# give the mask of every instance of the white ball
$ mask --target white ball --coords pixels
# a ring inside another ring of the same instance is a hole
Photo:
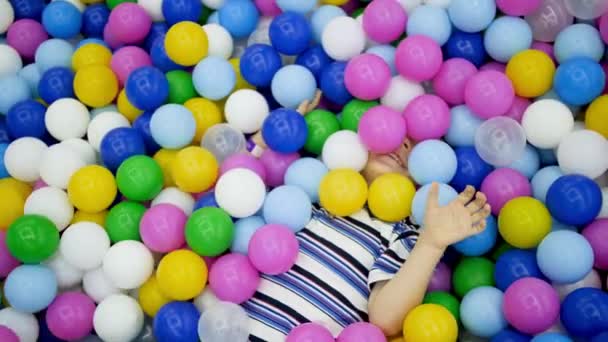
[[[411,14],[414,9],[422,4],[422,0],[398,0],[398,2],[399,2],[406,12],[406,13]]]
[[[524,129],[529,143],[536,147],[544,149],[548,149],[557,147],[563,138],[573,129],[574,119],[571,111],[566,105],[559,101],[551,99],[545,99],[534,102],[525,110],[522,120],[522,126]]]
[[[74,224],[67,228],[61,237],[59,249],[61,253],[68,263],[81,270],[86,271],[92,270],[101,266],[105,256],[110,248],[110,240],[104,228],[93,222],[82,221]]]
[[[248,217],[253,215],[260,210],[264,202],[266,191],[265,185],[262,179],[254,172],[248,169],[242,168],[235,168],[222,175],[217,182],[215,188],[215,197],[218,205],[233,217],[240,218]]]
[[[90,119],[90,114],[86,106],[74,99],[70,98],[62,98],[52,103],[47,109],[45,116],[45,122],[48,132],[56,139],[60,141],[66,140],[72,138],[78,138],[82,137],[86,134]]]
[[[15,74],[22,69],[23,65],[21,58],[17,51],[12,47],[7,44],[0,44],[0,78],[3,77]],[[0,12],[4,9],[0,8]],[[12,5],[8,4],[9,8]]]
[[[13,178],[26,182],[33,182],[39,179],[40,175],[40,166],[42,157],[47,149],[47,145],[40,140],[32,137],[24,137],[16,140],[9,144],[5,152],[4,159],[5,168]]]
[[[117,288],[109,279],[101,267],[87,272],[83,275],[83,289],[85,293],[89,296],[97,303],[99,303],[109,296],[122,293],[122,290]]]
[[[572,132],[564,137],[557,150],[557,157],[559,166],[565,174],[581,174],[593,179],[598,177],[608,170],[608,140],[598,133],[590,130],[581,130]]]
[[[232,37],[226,29],[220,25],[216,24],[207,24],[203,26],[203,28],[207,35],[208,41],[208,55],[220,57],[225,59],[229,59],[233,52],[234,45]]]
[[[37,320],[33,314],[20,312],[13,308],[9,307],[0,310],[0,324],[12,330],[18,337],[20,342],[37,342],[39,335],[39,325]]]
[[[67,262],[60,252],[56,252],[51,258],[43,263],[53,270],[56,276],[59,289],[67,289],[72,288],[80,284],[84,276],[84,272],[78,269],[72,265]]]
[[[385,93],[380,100],[381,104],[389,107],[397,111],[402,112],[411,101],[417,97],[426,93],[423,87],[420,83],[407,79],[401,76],[394,76],[391,80],[388,90]]]
[[[206,287],[204,291],[196,297],[194,298],[193,303],[199,311],[199,312],[203,312],[209,309],[215,305],[220,302],[220,301],[209,287]]]
[[[161,22],[165,20],[164,16],[162,12],[162,0],[138,0],[137,3],[141,7],[146,11],[153,21],[157,22]]]
[[[144,313],[136,300],[124,294],[117,294],[108,297],[98,305],[95,311],[93,319],[93,324],[95,331],[100,338],[105,341],[120,342],[127,342],[133,340],[140,332],[144,324]]]
[[[107,133],[113,129],[121,127],[130,127],[130,124],[126,117],[119,113],[110,111],[101,113],[95,116],[90,122],[87,129],[87,137],[88,141],[95,150],[99,152],[102,139],[104,138]]]
[[[424,4],[427,5],[431,5],[440,7],[445,8],[447,9],[449,6],[452,0],[424,0]]]
[[[87,165],[96,164],[97,159],[97,155],[95,151],[91,145],[87,141],[82,139],[75,138],[73,139],[69,139],[61,142],[61,144],[69,146],[71,148],[79,154],[81,158]]]
[[[260,130],[264,121],[269,114],[269,107],[267,102],[263,95],[254,90],[248,89],[241,89],[231,94],[226,101],[224,109],[226,119],[228,123],[242,132],[247,134],[256,132]]]
[[[47,186],[34,191],[28,197],[25,202],[24,211],[25,214],[35,214],[47,217],[50,220],[54,223],[59,231],[64,230],[70,223],[74,214],[74,208],[69,199],[67,194],[64,190],[51,186]]]
[[[202,0],[202,3],[207,7],[211,9],[215,9],[216,10],[223,6],[225,0]]]
[[[142,285],[150,276],[154,269],[154,259],[152,254],[148,248],[141,242],[129,240],[125,240],[114,244],[107,252],[103,261],[103,269],[111,282],[117,287],[123,289],[134,289]]]
[[[63,142],[61,143],[50,146],[43,155],[40,164],[40,177],[48,185],[63,189],[67,188],[71,176],[82,167],[86,166],[85,162],[81,157],[76,150]]]
[[[272,18],[266,17],[262,17],[258,22],[256,28],[247,39],[247,47],[256,44],[261,44],[272,45],[270,40],[269,33],[269,27],[272,22]]]
[[[344,168],[353,169],[357,171],[363,170],[368,160],[368,151],[365,146],[361,141],[357,133],[347,130],[341,130],[330,135],[323,146],[322,153],[322,160],[330,170]]]
[[[604,187],[603,189],[602,187],[602,197],[603,201],[602,202],[602,207],[600,213],[598,214],[598,218],[608,218],[608,187]]]
[[[0,34],[2,34],[6,33],[10,25],[13,23],[14,19],[14,11],[11,5],[8,1],[4,0],[0,2]]]
[[[322,34],[322,46],[329,56],[336,60],[342,61],[346,61],[360,54],[365,49],[366,41],[366,35],[360,23],[355,19],[345,16],[333,18],[325,28]]]
[[[192,214],[195,203],[194,198],[188,193],[182,191],[175,187],[169,187],[162,190],[152,201],[151,206],[154,206],[162,203],[171,204],[180,208],[188,217]]]

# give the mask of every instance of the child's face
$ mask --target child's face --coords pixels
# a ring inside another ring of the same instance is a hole
[[[414,143],[406,138],[401,146],[393,152],[388,154],[380,154],[370,153],[368,161],[365,167],[362,171],[363,176],[365,177],[369,184],[378,177],[387,173],[398,173],[403,175],[409,177],[407,166],[409,155],[413,147]]]

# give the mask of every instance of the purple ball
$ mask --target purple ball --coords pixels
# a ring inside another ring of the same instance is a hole
[[[279,224],[268,224],[255,231],[248,245],[248,255],[251,262],[260,272],[271,275],[277,275],[287,272],[294,264],[298,255],[299,249],[299,243],[294,233],[289,227]]]
[[[395,151],[402,145],[406,135],[406,123],[401,114],[388,106],[377,106],[368,110],[360,119],[358,134],[362,141],[370,151],[377,153],[389,153]]]
[[[260,281],[260,277],[258,272],[251,263],[246,255],[235,253],[221,256],[213,265],[209,273],[209,286],[213,292],[220,300],[240,304],[246,301],[252,297],[257,289]]]
[[[94,302],[91,298],[84,294],[79,292],[64,292],[56,297],[47,309],[46,316],[46,321],[49,329],[54,336],[66,340],[77,340],[85,337],[93,330],[93,318],[96,307]]]
[[[512,284],[505,292],[503,302],[503,308],[505,316],[508,322],[520,331],[529,334],[537,334],[546,330],[552,326],[557,320],[559,316],[560,306],[560,300],[557,292],[551,285],[544,281],[537,278],[527,277],[518,280]]]
[[[276,187],[282,185],[284,182],[284,176],[289,166],[301,157],[298,153],[283,154],[276,152],[270,149],[266,149],[263,153],[260,159],[266,171],[266,184],[271,187]]]
[[[386,342],[387,340],[384,334],[381,329],[370,323],[362,322],[351,324],[344,329],[339,335],[336,342]]]
[[[112,36],[118,41],[124,44],[135,44],[143,41],[150,30],[152,24],[152,20],[146,11],[140,6],[138,4],[126,2],[117,6],[112,10],[108,20],[107,27]]]
[[[452,273],[450,269],[446,264],[441,262],[436,267],[433,274],[428,286],[427,292],[439,291],[450,292],[452,287],[451,281]]]
[[[335,341],[330,331],[326,328],[319,324],[315,323],[306,323],[298,326],[291,331],[286,338],[286,342],[307,342],[311,341],[318,342],[333,342]]]
[[[237,153],[232,155],[223,161],[220,168],[220,176],[232,169],[239,168],[245,168],[250,170],[254,172],[266,183],[266,170],[263,163],[258,159],[248,153]]]
[[[41,44],[48,39],[48,35],[42,25],[37,21],[30,19],[22,19],[14,22],[9,28],[7,34],[7,43],[11,46],[25,59],[30,60],[34,58],[36,51],[40,44]]]
[[[532,196],[532,188],[528,178],[519,172],[510,168],[499,168],[490,173],[483,181],[481,187],[481,191],[486,195],[494,215],[498,215],[503,206],[509,201],[517,197]]]
[[[19,342],[19,338],[12,330],[5,326],[1,325],[0,326],[0,341],[5,342]]]

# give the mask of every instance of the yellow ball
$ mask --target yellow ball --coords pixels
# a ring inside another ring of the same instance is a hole
[[[242,89],[255,89],[255,87],[247,82],[243,77],[240,70],[240,59],[238,58],[233,58],[229,60],[229,61],[235,73],[236,77],[236,81],[234,91]]]
[[[550,213],[543,203],[532,197],[519,197],[509,201],[504,205],[499,214],[498,221],[499,232],[507,243],[518,248],[527,249],[536,247],[551,230],[552,220]]]
[[[608,139],[608,95],[604,95],[595,99],[589,106],[586,112],[585,121],[586,128],[598,132]]]
[[[192,112],[196,123],[196,130],[194,140],[196,142],[200,142],[206,130],[212,126],[223,122],[223,116],[217,104],[207,99],[198,97],[190,99],[184,103],[184,106]]]
[[[13,223],[13,221],[20,217],[24,214],[24,209],[25,199],[27,198],[14,183],[8,182],[2,182],[0,185],[0,230],[4,231],[8,229],[9,225]]]
[[[362,209],[367,199],[368,193],[368,189],[366,181],[360,173],[352,169],[335,169],[327,173],[322,180],[319,189],[319,194],[320,204],[333,215],[340,216],[348,216]]]
[[[447,309],[440,305],[434,304],[424,304],[418,306],[409,312],[404,321],[403,328],[404,340],[408,342],[453,342],[457,341],[458,335],[458,325],[455,318]]]
[[[117,77],[109,67],[104,65],[92,65],[80,69],[76,74],[74,78],[74,91],[78,99],[83,103],[91,107],[102,107],[112,103],[116,97],[119,90]]]
[[[370,186],[369,191],[368,205],[370,210],[374,216],[384,221],[393,222],[399,221],[405,218],[411,214],[412,203],[416,190],[413,182],[403,175],[396,173],[389,173],[381,176],[374,180]]]
[[[140,305],[145,313],[150,317],[154,317],[161,307],[171,301],[171,299],[164,295],[160,289],[155,275],[153,274],[139,289],[138,293],[138,297]]]
[[[108,212],[109,211],[105,210],[97,213],[89,213],[81,211],[76,211],[70,224],[81,222],[93,222],[98,224],[103,227],[105,226],[105,222]]]
[[[171,166],[171,172],[174,180],[178,188],[183,191],[192,193],[196,193],[204,191],[210,188],[215,182],[218,176],[219,168],[218,164],[214,156],[207,150],[201,147],[191,146],[183,149],[178,152]]]
[[[516,95],[528,98],[541,96],[551,89],[556,68],[551,58],[544,52],[531,49],[520,52],[511,58],[506,67],[506,74],[513,84]]]
[[[81,168],[71,176],[68,186],[68,195],[71,202],[76,208],[82,211],[90,213],[98,213],[108,208],[113,202],[117,193],[117,186],[114,177],[110,171],[98,165],[92,165]]]
[[[97,65],[110,66],[112,55],[111,51],[106,47],[102,45],[93,43],[89,43],[84,45],[77,49],[72,57],[72,68],[76,71],[78,71],[85,67],[90,66]]]
[[[175,185],[174,179],[173,179],[171,171],[171,165],[175,158],[178,152],[178,150],[159,149],[152,158],[159,164],[163,173],[164,181],[164,185],[167,187],[171,187]]]
[[[169,58],[176,63],[183,66],[193,66],[207,56],[208,50],[208,41],[207,34],[201,26],[193,22],[183,21],[172,26],[168,31],[165,37],[165,46],[166,52]]]
[[[178,250],[165,255],[160,262],[156,274],[158,285],[163,294],[169,298],[175,300],[189,300],[195,297],[201,293],[206,286],[208,272],[206,264],[202,257],[191,251],[187,250]]]
[[[25,182],[23,182],[13,178],[3,178],[5,179],[0,179],[0,185],[3,184],[7,184],[12,187],[13,187],[19,191],[19,192],[23,197],[25,200],[32,193],[33,189],[31,185]]]
[[[349,2],[349,0],[322,0],[323,3],[329,5],[341,6]]]
[[[117,103],[117,107],[119,112],[124,116],[132,123],[137,117],[143,113],[143,111],[137,108],[129,102],[126,93],[125,88],[119,92]]]

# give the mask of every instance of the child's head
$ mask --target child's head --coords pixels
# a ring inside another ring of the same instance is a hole
[[[388,154],[382,154],[370,153],[368,161],[365,167],[362,171],[363,176],[364,176],[370,185],[377,177],[387,173],[398,173],[403,175],[409,177],[408,166],[408,161],[409,155],[414,145],[414,142],[407,138],[406,138],[401,146],[393,152]]]

